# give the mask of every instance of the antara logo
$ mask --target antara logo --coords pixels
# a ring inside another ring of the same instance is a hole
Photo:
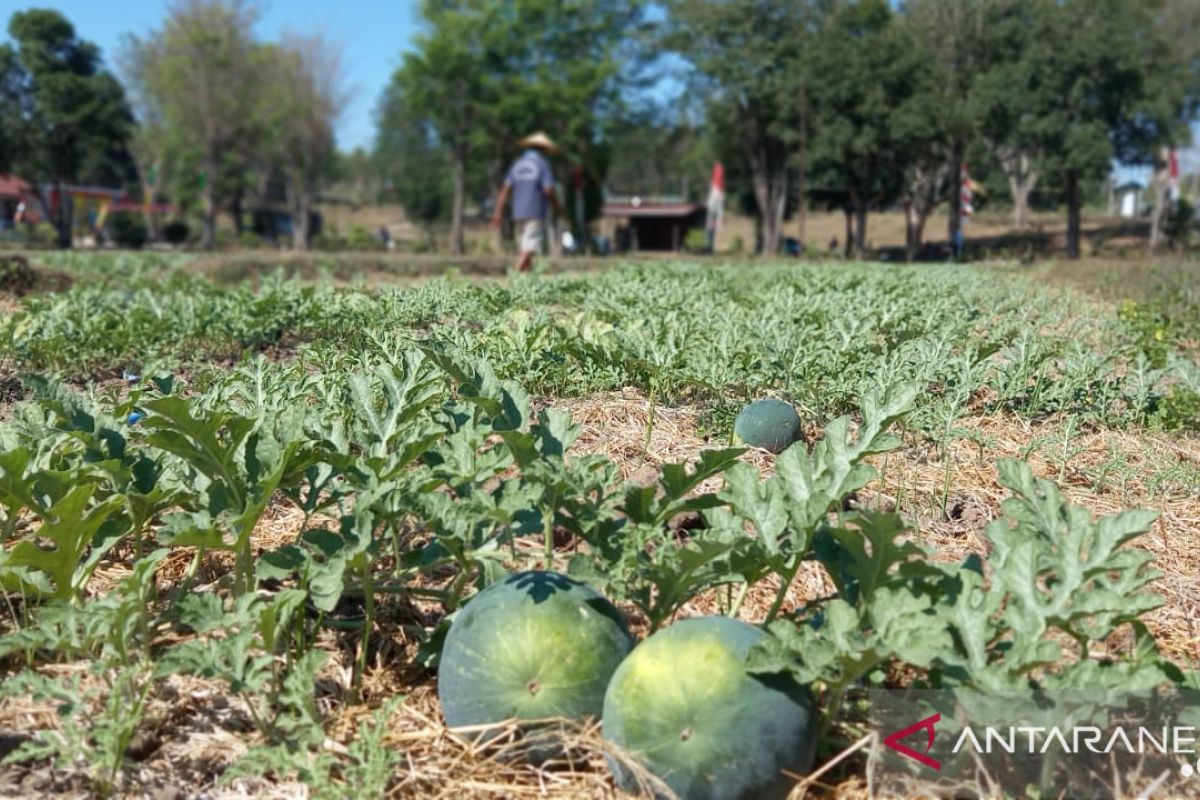
[[[939,712],[901,730],[897,731],[884,738],[884,745],[935,770],[941,771],[941,762],[927,755],[933,747],[936,731],[935,727],[942,717]],[[901,740],[921,730],[927,731],[927,740],[923,751],[919,752],[901,742]]]

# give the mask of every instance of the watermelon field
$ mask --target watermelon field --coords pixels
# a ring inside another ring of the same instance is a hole
[[[202,269],[182,254],[45,254],[19,282],[17,262],[0,258],[0,451],[0,796],[526,798],[871,796],[867,688],[1200,686],[1200,270],[1192,264],[1038,266],[676,261],[600,263],[585,270],[499,275],[354,273],[331,261],[312,270]],[[1157,776],[1123,776],[1130,797]]]

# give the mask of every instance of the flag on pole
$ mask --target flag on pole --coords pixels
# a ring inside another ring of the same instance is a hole
[[[723,211],[725,195],[725,171],[722,162],[716,162],[713,167],[710,185],[710,192],[707,205],[706,231],[708,240],[708,247],[710,251],[714,249],[720,225],[723,219]]]

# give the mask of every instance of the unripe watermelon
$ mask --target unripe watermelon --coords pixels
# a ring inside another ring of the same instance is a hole
[[[794,408],[788,403],[772,398],[766,398],[751,403],[744,407],[735,419],[734,430],[737,437],[748,445],[777,453],[781,452],[799,438],[801,422]]]
[[[448,727],[494,724],[508,719],[529,720],[559,717],[574,719],[600,716],[606,685],[617,666],[634,645],[619,611],[606,599],[587,586],[558,573],[537,571],[515,574],[487,588],[470,600],[453,622],[447,634],[438,669],[438,693]]]
[[[789,677],[748,674],[743,663],[750,648],[768,634],[750,625],[724,616],[686,619],[655,633],[636,648],[616,671],[606,692],[603,714],[603,736],[640,761],[653,774],[662,779],[681,800],[761,800],[786,797],[794,781],[782,773],[804,774],[811,768],[816,748],[816,716],[811,694]],[[614,760],[609,762],[620,787],[635,792],[637,784],[630,772]]]

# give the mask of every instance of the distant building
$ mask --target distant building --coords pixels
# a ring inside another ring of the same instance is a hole
[[[1134,219],[1141,216],[1143,208],[1143,195],[1145,187],[1137,181],[1128,181],[1115,187],[1114,191],[1118,213],[1121,218],[1128,219]]]
[[[603,206],[602,234],[615,242],[617,251],[677,251],[683,248],[688,231],[695,229],[703,231],[706,211],[704,205],[664,199],[643,199],[635,197],[627,199],[612,198]]]

